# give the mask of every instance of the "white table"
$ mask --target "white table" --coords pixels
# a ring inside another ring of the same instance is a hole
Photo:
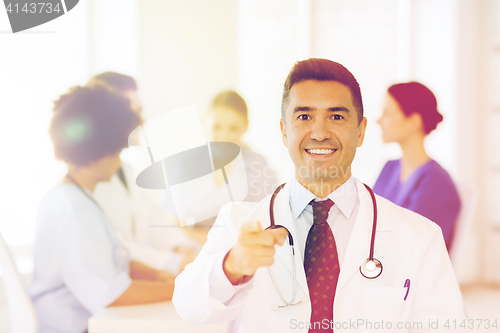
[[[170,332],[175,333],[196,333],[200,332],[209,333],[224,333],[226,329],[226,324],[206,325],[192,325],[182,320],[176,311],[171,301],[140,305],[108,307],[94,315],[89,320],[89,325],[88,332],[91,333],[168,333]]]

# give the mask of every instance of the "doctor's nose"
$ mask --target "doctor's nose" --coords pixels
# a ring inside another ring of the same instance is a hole
[[[320,120],[316,120],[312,126],[310,137],[315,140],[318,141],[323,141],[331,138],[331,132],[329,128],[329,124],[325,121]]]

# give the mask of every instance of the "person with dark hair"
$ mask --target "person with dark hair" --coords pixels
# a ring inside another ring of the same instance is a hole
[[[133,259],[143,262],[157,269],[167,270],[176,276],[183,269],[185,265],[193,260],[199,249],[197,244],[191,240],[183,229],[167,228],[155,228],[150,225],[157,225],[174,224],[169,219],[158,199],[154,197],[152,191],[137,186],[132,168],[132,160],[128,160],[122,155],[121,166],[109,182],[98,183],[94,192],[94,197],[100,205],[111,223],[122,235],[129,249],[130,254]],[[92,77],[87,85],[105,84],[119,92],[129,100],[131,109],[142,119],[142,106],[138,93],[138,85],[133,77],[115,72],[105,72]],[[129,150],[136,148],[139,143],[138,138],[131,135],[129,139]],[[121,118],[117,114],[117,122]]]
[[[228,322],[228,332],[324,332],[390,330],[397,328],[399,332],[414,332],[419,329],[427,330],[431,319],[441,330],[447,321],[462,321],[465,317],[460,293],[439,227],[429,220],[374,194],[372,190],[351,175],[351,165],[358,147],[362,145],[367,124],[363,112],[360,88],[354,76],[342,65],[326,59],[309,59],[295,63],[284,85],[281,126],[282,139],[295,166],[295,175],[289,182],[278,187],[274,193],[256,204],[230,203],[222,208],[199,256],[176,278],[173,302],[181,317],[192,324]]]
[[[92,193],[98,183],[109,181],[120,166],[119,152],[126,146],[129,133],[140,124],[140,118],[131,110],[129,100],[110,87],[100,84],[90,86],[74,87],[55,102],[49,132],[53,144],[55,157],[67,164],[68,170],[64,180],[45,195],[40,204],[37,215],[37,225],[34,248],[34,273],[30,291],[39,319],[41,333],[80,333],[86,331],[88,317],[107,306],[146,303],[171,299],[173,289],[173,275],[147,266],[139,262],[130,260],[126,247],[119,234],[108,221],[101,207],[94,198]]]
[[[130,101],[132,110],[140,115],[142,111],[142,105],[138,96],[138,89],[137,84],[134,78],[130,76],[115,72],[109,71],[96,75],[90,80],[89,84],[93,84],[93,82],[98,81],[103,82],[112,87],[118,90],[127,97]]]
[[[382,128],[383,142],[395,142],[399,144],[403,154],[401,159],[387,162],[377,180],[374,186],[375,193],[388,199],[398,205],[411,210],[424,216],[435,222],[441,227],[447,248],[451,248],[454,227],[461,207],[461,202],[454,183],[447,171],[440,166],[437,162],[429,157],[424,146],[424,141],[427,135],[444,119],[437,109],[437,102],[433,93],[423,84],[416,82],[409,82],[392,85],[386,94],[382,116],[377,121]]]

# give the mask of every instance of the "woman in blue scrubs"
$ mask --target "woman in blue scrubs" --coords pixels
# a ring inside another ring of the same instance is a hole
[[[450,249],[455,224],[460,210],[461,204],[455,185],[448,172],[435,161],[428,156],[424,146],[424,141],[427,135],[444,119],[437,109],[437,102],[433,93],[425,86],[417,82],[409,82],[392,85],[388,90],[385,100],[383,113],[377,122],[381,125],[384,142],[394,142],[398,143],[402,151],[403,158],[387,162],[377,180],[373,190],[379,195],[388,199],[398,205],[423,215],[440,226],[448,249]]]

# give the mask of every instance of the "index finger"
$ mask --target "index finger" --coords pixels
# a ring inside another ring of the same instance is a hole
[[[275,242],[281,246],[289,235],[288,230],[283,227],[278,227],[280,228],[270,229],[269,228],[269,232],[271,232],[274,234],[275,238]]]
[[[262,232],[262,228],[260,222],[256,221],[247,221],[242,225],[241,230],[242,232],[251,233],[257,233]]]

